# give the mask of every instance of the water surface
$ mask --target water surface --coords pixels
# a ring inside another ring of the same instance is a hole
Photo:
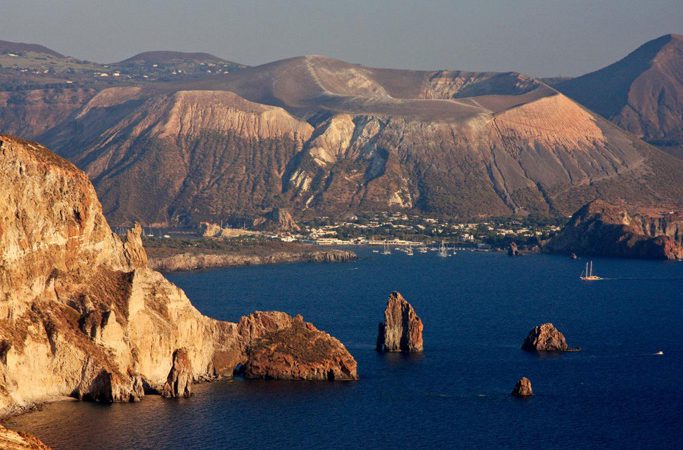
[[[303,317],[342,340],[357,360],[361,381],[327,383],[236,380],[196,386],[194,398],[168,401],[148,395],[140,404],[97,405],[70,401],[49,405],[44,410],[12,419],[10,426],[35,433],[55,448],[340,448],[357,447],[446,448],[683,448],[683,263],[594,259],[596,273],[613,279],[586,284],[577,280],[584,262],[547,254],[512,258],[501,254],[461,252],[448,258],[420,254],[383,256],[361,248],[361,261],[343,264],[300,264],[235,268],[169,275],[206,315],[233,321],[254,310],[282,310]],[[390,290],[399,290],[414,306],[424,322],[425,354],[413,356],[379,355],[373,349],[378,325]],[[521,352],[521,343],[533,325],[551,320],[581,352],[542,356]],[[531,378],[535,396],[528,400],[513,399],[509,394],[520,376]]]

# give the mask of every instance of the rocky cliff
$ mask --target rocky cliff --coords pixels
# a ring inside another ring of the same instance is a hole
[[[0,448],[7,450],[49,450],[50,448],[34,436],[27,433],[13,431],[0,425]]]
[[[148,268],[139,226],[122,240],[110,231],[93,187],[84,173],[38,144],[0,135],[0,178],[3,194],[0,204],[0,387],[0,414],[7,414],[32,404],[68,395],[99,401],[137,401],[150,389],[160,390],[169,375],[175,350],[184,349],[191,364],[191,380],[231,376],[235,367],[248,362],[248,350],[266,333],[291,326],[294,319],[283,313],[260,313],[239,323],[221,322],[205,317],[194,308],[183,292],[158,273]],[[336,352],[347,352],[338,340],[333,347]]]
[[[601,200],[596,200],[586,205],[576,212],[562,230],[544,245],[545,251],[560,253],[575,253],[579,255],[588,255],[654,259],[683,259],[683,211],[657,208],[636,208],[623,204],[611,204]]]
[[[285,232],[293,232],[301,230],[299,226],[294,219],[290,211],[283,208],[273,208],[273,209],[262,215],[254,219],[252,223],[252,227],[257,230],[266,231]]]

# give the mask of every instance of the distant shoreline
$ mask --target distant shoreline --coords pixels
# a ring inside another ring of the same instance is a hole
[[[148,264],[150,268],[163,272],[189,271],[216,268],[237,267],[255,265],[265,265],[304,262],[325,263],[332,263],[354,261],[358,258],[355,252],[349,250],[333,249],[321,249],[317,246],[295,243],[267,242],[252,243],[242,246],[230,247],[221,245],[220,241],[213,241],[198,241],[193,245],[184,241],[167,246],[163,244],[156,246],[146,246],[149,258]]]

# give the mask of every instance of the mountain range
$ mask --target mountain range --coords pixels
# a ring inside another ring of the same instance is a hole
[[[465,218],[535,214],[540,215],[567,214],[594,198],[662,206],[680,204],[683,194],[683,159],[670,155],[680,143],[681,118],[681,36],[668,35],[644,45],[623,60],[596,73],[550,85],[540,79],[513,72],[416,71],[369,68],[321,56],[296,57],[251,68],[201,53],[148,52],[108,66],[78,61],[37,46],[16,47],[0,42],[0,132],[38,140],[86,171],[95,184],[109,220],[117,225],[138,221],[148,224],[182,224],[259,214],[276,207],[291,207],[298,216],[353,214],[392,210]],[[666,144],[669,154],[651,144]]]

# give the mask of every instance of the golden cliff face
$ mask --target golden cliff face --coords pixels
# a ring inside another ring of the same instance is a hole
[[[130,231],[123,240],[111,232],[91,184],[81,171],[37,144],[0,135],[0,177],[4,195],[0,202],[0,388],[0,414],[6,414],[34,403],[69,395],[100,401],[137,401],[148,391],[161,388],[168,375],[174,350],[185,348],[192,364],[194,380],[231,376],[235,367],[248,361],[247,351],[252,342],[241,336],[240,325],[207,318],[195,309],[183,292],[157,272],[147,268],[147,257],[140,238],[140,227]],[[267,330],[255,328],[261,333],[291,326],[293,318],[283,313],[261,313],[268,317],[274,314]]]

